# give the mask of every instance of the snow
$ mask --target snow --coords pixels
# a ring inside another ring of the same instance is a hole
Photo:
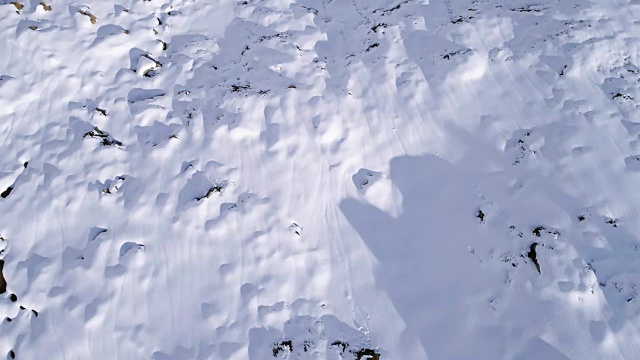
[[[633,0],[437,0],[254,0],[74,1],[0,0],[0,261],[0,270],[8,286],[0,298],[0,355],[20,359],[398,359],[636,359],[640,348],[640,238],[640,170],[640,131],[637,101],[640,97],[639,1]]]

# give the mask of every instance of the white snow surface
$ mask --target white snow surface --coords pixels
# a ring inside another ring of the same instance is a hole
[[[529,360],[640,359],[640,0],[193,0],[0,0],[0,235],[7,291],[0,295],[0,357],[23,359],[373,359],[502,359]]]

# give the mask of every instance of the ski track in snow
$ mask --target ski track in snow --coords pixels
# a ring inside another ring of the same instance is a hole
[[[0,0],[0,246],[1,291],[0,356],[19,359],[490,359],[637,359],[640,351],[640,220],[640,127],[638,106],[640,73],[640,0],[510,0],[246,0],[78,1]]]

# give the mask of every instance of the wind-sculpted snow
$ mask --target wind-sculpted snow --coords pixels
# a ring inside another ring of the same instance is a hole
[[[494,0],[221,0],[79,1],[0,0],[0,318],[0,356],[18,359],[507,359],[637,359],[640,352],[640,220],[640,127],[638,106],[640,77],[640,2],[633,0],[554,1]]]

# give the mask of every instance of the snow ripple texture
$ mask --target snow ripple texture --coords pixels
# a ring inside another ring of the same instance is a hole
[[[350,360],[471,359],[637,359],[640,352],[640,102],[640,0],[298,0],[0,0],[0,319],[0,357],[11,359],[346,359]]]

